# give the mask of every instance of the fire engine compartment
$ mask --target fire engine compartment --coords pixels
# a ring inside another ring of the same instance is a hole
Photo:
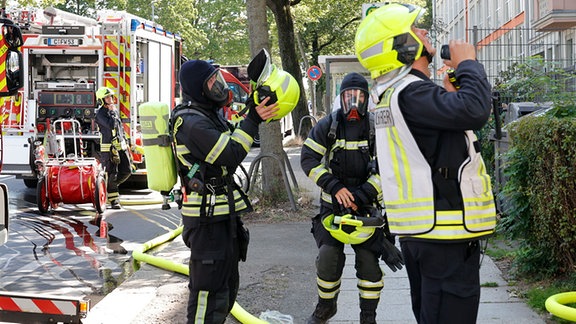
[[[28,58],[30,77],[28,79],[30,92],[27,97],[35,100],[37,106],[36,113],[36,127],[38,140],[43,140],[48,130],[55,121],[65,119],[74,119],[80,123],[81,135],[83,139],[84,151],[92,156],[98,152],[99,138],[99,132],[94,120],[97,105],[95,94],[99,63],[99,56],[97,51],[91,50],[91,54],[86,54],[87,49],[80,52],[53,48],[55,49],[31,49]],[[74,136],[72,127],[56,130],[65,138]],[[37,41],[45,43],[46,39]],[[73,145],[71,142],[65,145]]]

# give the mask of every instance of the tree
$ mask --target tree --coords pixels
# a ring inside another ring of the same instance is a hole
[[[270,42],[268,33],[269,29],[267,19],[267,15],[266,0],[246,0],[246,8],[248,20],[248,29],[250,37],[250,51],[253,57],[260,52],[263,48],[270,52]],[[279,200],[280,194],[283,190],[283,186],[280,167],[274,158],[264,158],[261,160],[262,170],[262,193],[266,198],[262,200],[275,202]],[[281,159],[284,155],[281,132],[279,122],[262,123],[259,128],[261,143],[261,151]]]
[[[300,3],[300,0],[267,0],[267,4],[273,13],[277,27],[278,35],[278,45],[282,62],[283,69],[295,77],[300,87],[300,97],[297,105],[292,112],[292,117],[294,126],[299,125],[300,120],[304,117],[309,115],[306,101],[306,97],[302,81],[302,73],[295,47],[296,41],[294,34],[294,25],[291,13],[291,6]],[[299,130],[301,134],[295,134],[305,138],[311,126],[310,120],[306,119],[303,129]]]

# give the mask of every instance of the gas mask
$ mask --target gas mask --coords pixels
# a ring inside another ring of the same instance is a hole
[[[340,94],[341,108],[344,115],[348,121],[355,121],[359,120],[364,117],[367,111],[368,101],[368,93],[364,90],[356,88],[349,88],[344,90]]]
[[[217,69],[214,73],[207,78],[203,85],[203,90],[206,97],[207,98],[215,103],[219,107],[225,106],[231,102],[233,95],[219,69]]]

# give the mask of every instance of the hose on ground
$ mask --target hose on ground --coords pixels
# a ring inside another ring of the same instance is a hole
[[[183,264],[174,262],[163,258],[144,253],[157,246],[172,240],[182,233],[183,227],[181,226],[176,229],[155,238],[134,249],[132,255],[135,260],[148,263],[157,267],[189,276],[189,270],[188,266]],[[268,322],[262,320],[245,311],[237,302],[235,302],[231,311],[231,314],[242,323],[247,324],[247,323],[254,324],[267,324]]]

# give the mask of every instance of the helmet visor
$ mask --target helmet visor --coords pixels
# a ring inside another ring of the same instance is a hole
[[[367,110],[368,98],[367,94],[364,90],[360,89],[347,89],[342,91],[340,95],[341,103],[341,108],[343,111],[344,115],[348,115],[352,110],[356,109],[360,115],[364,116]]]
[[[229,99],[230,95],[230,91],[226,82],[222,74],[218,68],[217,70],[213,72],[211,76],[206,79],[203,86],[206,97],[222,106],[226,105]]]

